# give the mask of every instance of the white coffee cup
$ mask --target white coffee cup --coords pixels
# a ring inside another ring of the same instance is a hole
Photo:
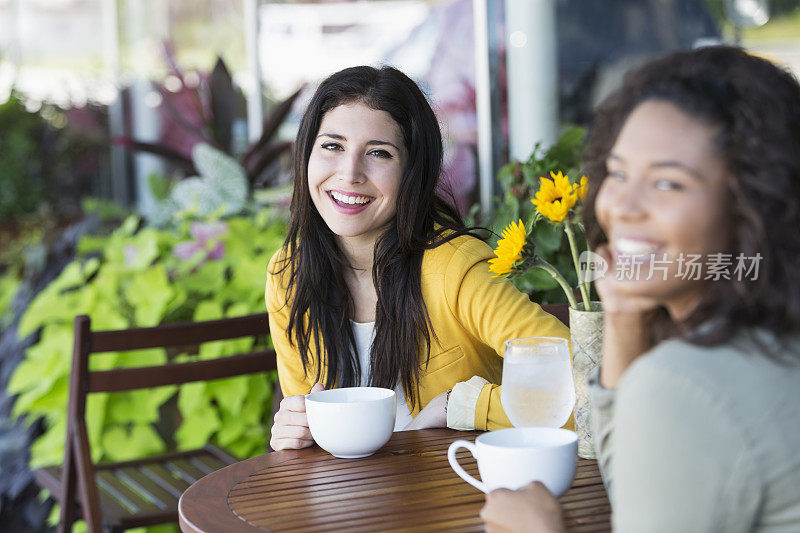
[[[577,464],[577,437],[575,432],[565,429],[541,427],[512,428],[488,432],[478,436],[474,444],[464,440],[453,441],[448,450],[448,459],[452,468],[461,478],[485,493],[500,488],[516,490],[534,481],[541,481],[555,497],[559,497],[569,489],[574,478]],[[468,448],[477,461],[482,482],[477,480],[465,471],[458,462],[456,455],[457,449]]]
[[[337,457],[344,458],[359,458],[371,455],[385,444],[393,434],[396,412],[396,393],[390,389],[371,387],[352,387],[327,390],[312,393],[305,396],[305,405],[309,428],[313,438],[320,447]]]

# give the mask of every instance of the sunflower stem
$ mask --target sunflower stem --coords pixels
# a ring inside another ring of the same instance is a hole
[[[545,260],[539,257],[538,256],[533,266],[540,268],[550,274],[557,282],[565,293],[570,305],[574,310],[578,308],[576,300],[569,285],[560,273],[556,269],[555,267]]]
[[[579,259],[577,251],[577,247],[575,241],[575,236],[570,223],[568,219],[563,222],[563,224],[568,240],[579,285],[583,302],[584,310],[590,311],[591,307],[589,293],[585,280],[581,279],[579,267]]]

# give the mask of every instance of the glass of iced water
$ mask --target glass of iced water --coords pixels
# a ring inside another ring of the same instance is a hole
[[[530,337],[506,340],[502,381],[501,402],[505,412],[515,427],[531,427],[535,426],[560,427],[566,423],[574,407],[576,398],[571,368],[569,347],[567,339],[554,337]]]

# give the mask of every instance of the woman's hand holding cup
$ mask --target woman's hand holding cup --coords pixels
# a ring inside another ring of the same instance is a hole
[[[480,517],[484,522],[487,533],[501,532],[505,533],[519,531],[534,531],[544,533],[561,533],[565,531],[562,513],[558,501],[541,482],[535,481],[520,489],[513,491],[506,489],[497,489],[487,494],[485,504],[480,513]]]
[[[279,411],[275,415],[271,433],[270,445],[273,450],[298,449],[312,446],[315,442],[310,432],[306,412],[304,395],[297,395],[284,398],[281,402]],[[318,382],[311,389],[311,393],[324,390],[324,386]]]

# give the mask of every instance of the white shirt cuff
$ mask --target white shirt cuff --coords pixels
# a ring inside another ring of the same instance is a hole
[[[466,382],[458,382],[452,389],[447,406],[447,426],[452,429],[461,430],[475,430],[475,411],[478,399],[483,388],[489,381],[479,376],[474,376]]]

